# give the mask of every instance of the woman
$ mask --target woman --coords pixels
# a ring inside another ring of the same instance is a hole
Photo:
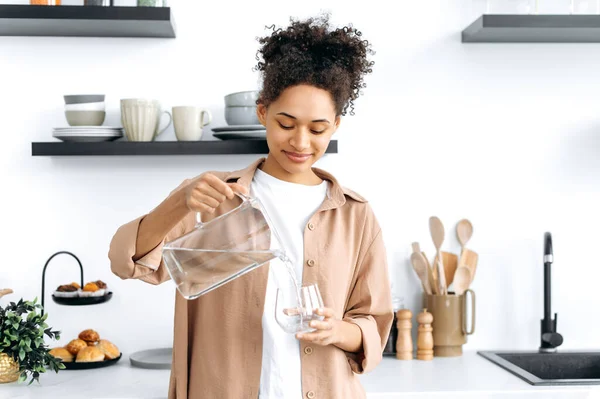
[[[263,86],[257,105],[258,118],[267,130],[268,156],[239,171],[206,173],[184,182],[150,213],[120,227],[112,240],[109,255],[113,272],[122,278],[136,278],[156,285],[170,278],[160,258],[163,244],[192,230],[195,223],[195,213],[200,212],[202,220],[208,220],[230,209],[236,191],[258,197],[273,221],[297,275],[304,285],[318,283],[325,306],[320,312],[324,321],[311,321],[314,331],[296,335],[284,333],[274,320],[274,305],[277,280],[285,269],[272,262],[240,277],[194,300],[187,300],[176,294],[173,354],[169,398],[344,398],[365,398],[365,392],[355,374],[372,370],[380,360],[393,318],[385,249],[380,229],[371,209],[363,197],[340,186],[333,176],[312,166],[324,153],[346,110],[352,107],[363,85],[363,76],[371,71],[372,62],[368,61],[369,45],[353,27],[331,30],[327,17],[293,22],[285,29],[273,30],[272,35],[259,39],[261,60],[256,68],[262,72]]]

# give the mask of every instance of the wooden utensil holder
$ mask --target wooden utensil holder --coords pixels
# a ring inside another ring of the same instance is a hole
[[[426,295],[426,307],[433,317],[433,328],[434,356],[439,357],[453,357],[462,355],[462,347],[467,341],[467,336],[475,333],[475,292],[469,288],[464,295],[458,296],[450,293],[447,295]],[[467,295],[470,294],[471,312],[472,310],[471,326],[467,330]]]

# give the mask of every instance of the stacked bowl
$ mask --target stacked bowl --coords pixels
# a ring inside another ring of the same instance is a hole
[[[65,116],[70,127],[59,127],[53,128],[52,135],[53,137],[63,141],[80,142],[92,142],[111,141],[123,137],[123,129],[120,127],[114,127],[102,126],[104,122],[106,114],[105,109],[105,95],[64,95],[65,109]]]
[[[225,105],[225,119],[228,126],[213,128],[213,136],[222,140],[235,139],[264,139],[266,135],[265,127],[261,124],[256,114],[257,108],[256,102],[259,95],[259,91],[244,91],[229,94],[224,97]]]
[[[104,122],[106,114],[105,109],[105,95],[64,95],[65,107],[65,116],[70,126],[101,126]]]
[[[228,125],[256,125],[260,123],[256,114],[256,102],[258,98],[258,91],[246,91],[242,92],[232,93],[224,96],[225,104],[225,119]]]

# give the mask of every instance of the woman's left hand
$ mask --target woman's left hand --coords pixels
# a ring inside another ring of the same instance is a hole
[[[341,324],[343,321],[334,319],[334,310],[328,308],[322,308],[317,310],[316,314],[324,317],[324,321],[313,320],[309,322],[309,327],[313,328],[317,331],[296,334],[297,339],[313,343],[319,345],[326,346],[332,344],[338,344],[341,340]]]

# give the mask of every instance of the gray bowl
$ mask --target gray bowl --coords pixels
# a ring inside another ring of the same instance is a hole
[[[65,104],[77,104],[86,103],[105,102],[105,95],[64,95]]]
[[[106,114],[105,111],[65,111],[65,115],[68,122],[70,126],[101,126],[104,122]]]
[[[259,91],[243,91],[229,94],[224,97],[225,102],[225,106],[245,107],[252,106],[256,106],[256,100],[258,99]]]
[[[225,107],[225,119],[228,125],[254,125],[261,124],[256,114],[256,105],[251,107]]]

